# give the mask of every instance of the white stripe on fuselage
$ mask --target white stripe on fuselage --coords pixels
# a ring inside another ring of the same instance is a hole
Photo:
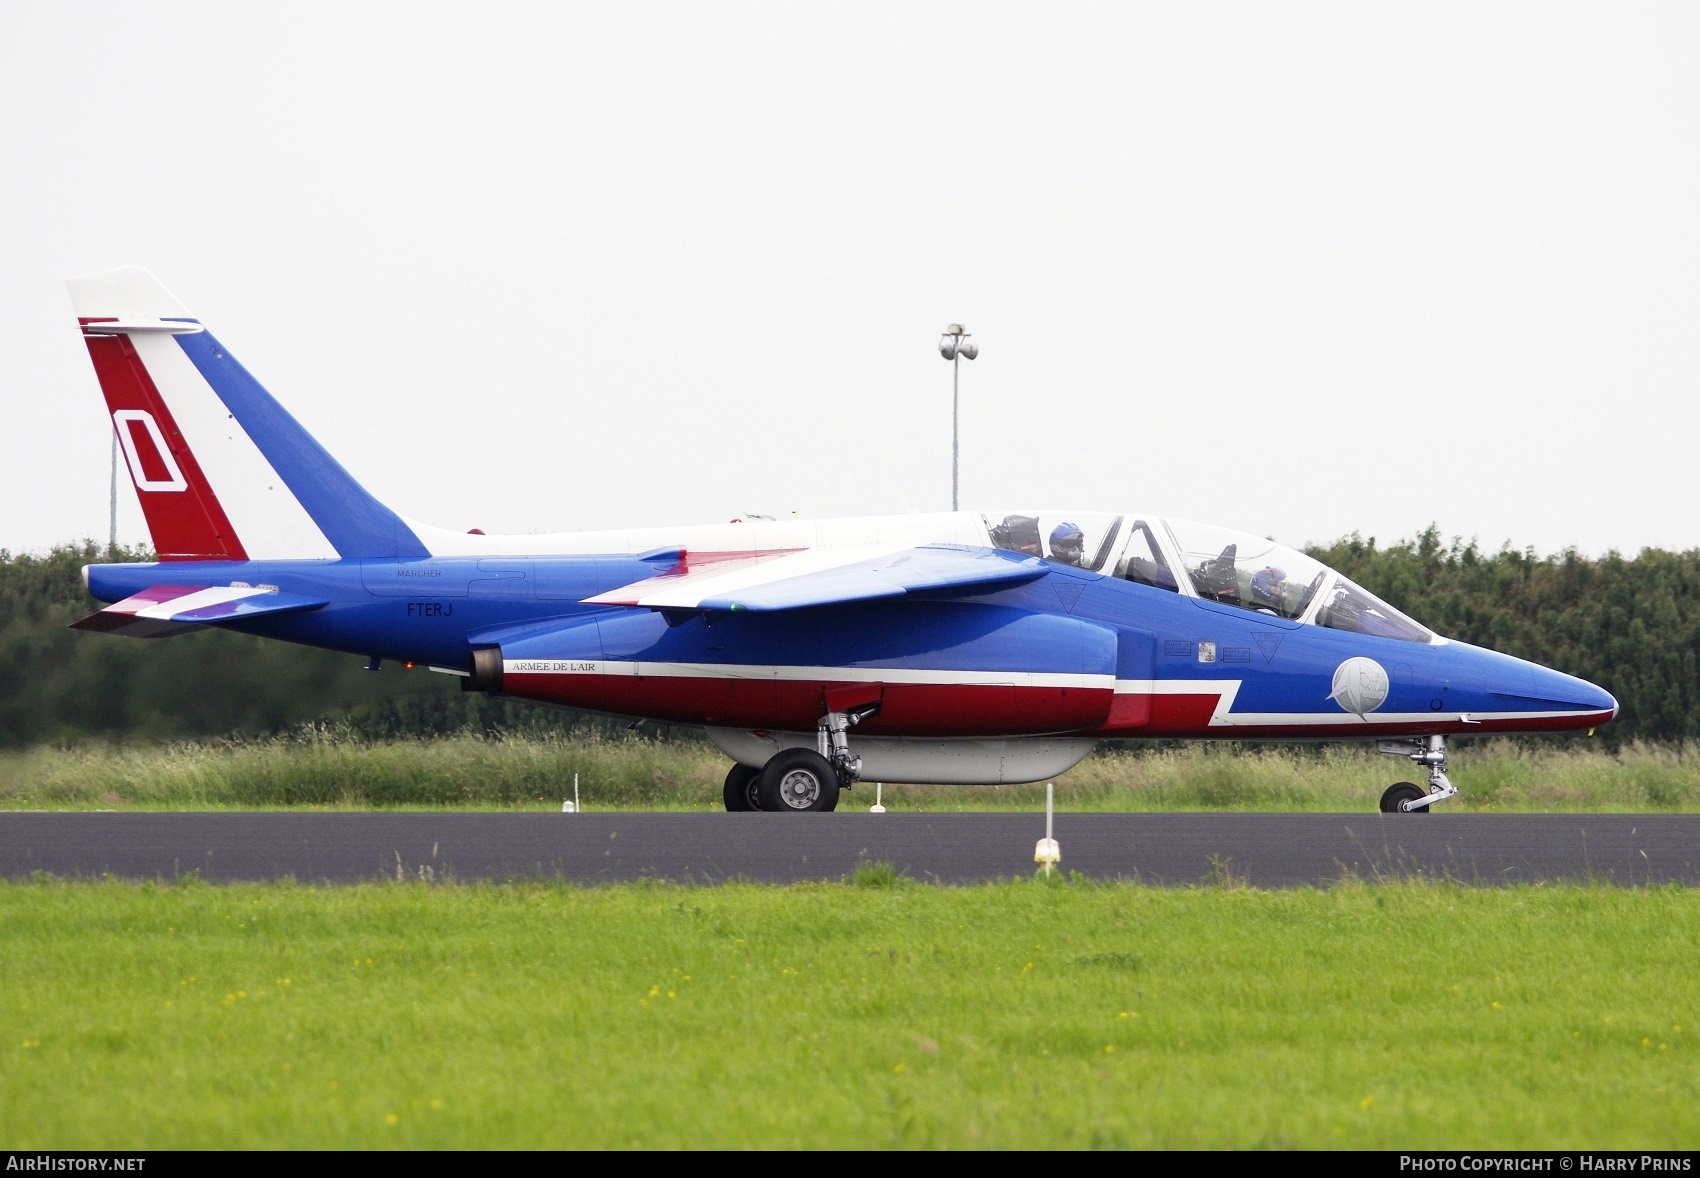
[[[758,553],[800,549],[866,547],[899,549],[933,544],[989,545],[990,539],[980,513],[965,512],[858,517],[814,521],[786,520],[527,535],[477,535],[456,533],[402,517],[434,556],[554,556],[636,554],[667,547],[684,547],[689,553]]]
[[[761,681],[765,680],[851,682],[968,686],[1012,686],[1034,688],[1068,688],[1110,690],[1116,681],[1110,675],[898,668],[685,663],[618,660],[594,660],[504,659],[504,673],[591,676],[633,676]]]

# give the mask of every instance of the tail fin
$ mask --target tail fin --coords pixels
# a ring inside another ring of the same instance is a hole
[[[72,300],[157,552],[164,561],[429,556],[419,538],[394,512],[377,501],[309,434],[147,270],[127,266],[69,280]]]

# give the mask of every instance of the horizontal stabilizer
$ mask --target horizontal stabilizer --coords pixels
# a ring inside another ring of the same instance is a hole
[[[280,592],[272,587],[236,584],[225,586],[154,586],[72,623],[72,628],[147,638],[167,637],[205,626],[222,624],[265,615],[313,609],[326,605],[324,600]]]
[[[587,599],[587,603],[631,605],[663,610],[788,610],[898,597],[916,592],[991,589],[1033,581],[1049,572],[1042,560],[1000,550],[943,544],[876,552],[815,549],[758,562],[733,562],[730,567],[712,565],[680,575],[665,574]]]

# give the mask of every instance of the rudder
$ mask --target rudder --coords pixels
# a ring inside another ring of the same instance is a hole
[[[425,556],[430,553],[402,519],[370,495],[148,271],[129,266],[72,279],[67,285],[155,547],[162,560],[320,559]]]

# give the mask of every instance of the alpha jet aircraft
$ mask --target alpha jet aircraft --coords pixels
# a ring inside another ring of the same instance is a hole
[[[1588,729],[1614,718],[1616,701],[1600,687],[1536,664],[1440,637],[1313,558],[1250,534],[1142,513],[1013,510],[517,536],[452,533],[404,518],[376,500],[145,270],[124,267],[70,281],[74,305],[159,561],[87,566],[86,586],[106,606],[77,627],[150,638],[214,627],[447,671],[469,690],[700,727],[733,760],[724,791],[727,810],[829,811],[855,780],[969,784],[1037,781],[1064,772],[1104,738],[1360,740],[1415,763],[1426,782],[1392,784],[1380,809],[1419,814],[1456,793],[1445,772],[1447,735]]]

